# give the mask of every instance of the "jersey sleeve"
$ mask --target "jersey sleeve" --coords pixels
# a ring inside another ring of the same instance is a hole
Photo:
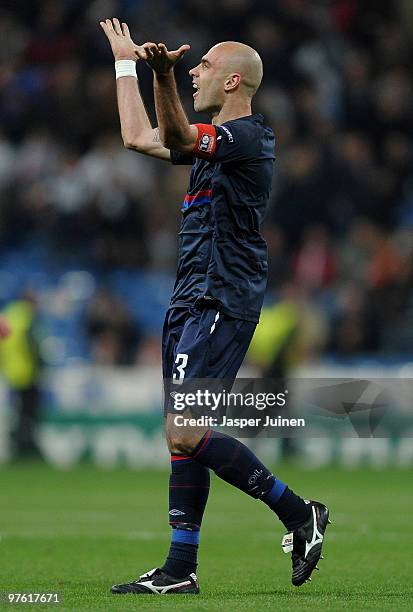
[[[191,153],[182,153],[178,151],[172,150],[170,150],[170,154],[171,162],[174,165],[191,165],[194,163],[195,159],[193,154]]]
[[[257,135],[254,127],[245,122],[236,121],[238,122],[228,122],[224,125],[200,124],[195,124],[198,130],[198,135],[197,142],[193,150],[192,154],[197,157],[213,162],[240,162],[247,161],[256,156],[257,150]]]

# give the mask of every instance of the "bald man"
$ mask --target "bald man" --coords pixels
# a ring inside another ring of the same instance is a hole
[[[118,103],[123,140],[127,148],[178,164],[191,164],[189,187],[182,205],[182,222],[179,234],[179,258],[176,282],[164,325],[162,342],[166,439],[171,456],[171,472],[169,486],[169,521],[172,528],[172,539],[168,556],[163,566],[149,571],[134,581],[113,586],[111,592],[142,594],[200,593],[196,572],[200,529],[209,491],[209,469],[213,470],[223,480],[270,507],[287,529],[282,545],[284,550],[292,553],[292,583],[298,587],[309,579],[320,557],[329,511],[323,504],[302,499],[271,473],[247,446],[230,436],[203,425],[202,418],[190,421],[189,417],[200,413],[189,407],[190,391],[204,389],[205,379],[212,383],[214,391],[230,389],[247,351],[260,315],[267,280],[267,248],[260,230],[269,198],[274,164],[274,133],[264,123],[262,115],[252,114],[251,102],[262,80],[263,71],[261,59],[254,49],[238,42],[224,42],[213,46],[189,72],[193,85],[194,110],[208,113],[212,118],[212,124],[189,124],[178,94],[174,74],[175,63],[191,48],[187,44],[170,52],[163,43],[133,44],[126,24],[114,19],[100,22],[115,56]],[[136,63],[142,59],[153,69],[155,102],[158,128],[153,129],[146,114],[137,83]],[[197,395],[197,407],[207,417],[202,395]],[[177,399],[186,397],[189,404],[178,405]]]

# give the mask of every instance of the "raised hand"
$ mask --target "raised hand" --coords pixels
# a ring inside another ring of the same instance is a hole
[[[126,23],[121,24],[117,18],[107,19],[105,21],[101,21],[100,24],[109,41],[115,60],[132,60],[136,62],[144,53],[141,48],[132,41],[130,34],[129,29]],[[147,59],[146,56],[141,59]],[[139,51],[141,55],[137,53]]]
[[[140,59],[144,59],[153,70],[158,74],[167,74],[172,70],[175,64],[190,48],[189,44],[184,44],[178,49],[173,51],[169,51],[164,43],[145,43],[143,46],[139,47],[135,50],[136,56]]]

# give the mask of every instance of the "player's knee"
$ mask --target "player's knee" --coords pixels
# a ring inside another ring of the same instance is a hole
[[[165,431],[168,448],[171,453],[190,454],[195,448],[199,441],[199,436],[196,436],[192,431],[187,428],[179,428],[170,423],[166,422]]]
[[[172,434],[167,437],[168,448],[171,454],[172,453],[186,454],[191,453],[194,447],[191,444],[190,438],[184,435],[180,434]]]

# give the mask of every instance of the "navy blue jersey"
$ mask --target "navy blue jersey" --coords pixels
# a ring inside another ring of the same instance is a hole
[[[256,114],[225,122],[222,126],[198,125],[198,141],[193,155],[171,151],[171,159],[173,164],[193,164],[190,176],[189,188],[182,207],[183,218],[179,235],[179,258],[177,276],[170,306],[189,306],[195,304],[200,307],[209,303],[218,306],[220,311],[229,316],[254,322],[258,321],[267,281],[267,247],[260,230],[270,195],[274,160],[274,135],[271,129],[263,124],[263,115]]]

